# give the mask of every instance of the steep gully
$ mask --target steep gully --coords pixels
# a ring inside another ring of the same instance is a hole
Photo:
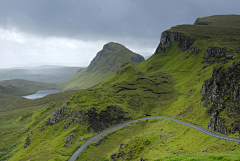
[[[83,144],[71,157],[69,160],[70,161],[74,161],[87,146],[95,140],[100,137],[104,135],[105,134],[109,133],[111,131],[121,127],[126,126],[133,123],[144,120],[157,119],[168,119],[173,121],[184,125],[195,129],[200,131],[204,133],[213,137],[215,137],[219,139],[223,139],[226,140],[240,143],[240,140],[238,139],[224,136],[211,132],[207,130],[203,127],[196,126],[177,120],[172,118],[160,116],[152,116],[154,117],[150,117],[142,118],[117,125],[102,132],[94,136]]]

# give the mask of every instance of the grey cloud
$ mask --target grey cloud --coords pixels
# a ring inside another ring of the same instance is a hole
[[[66,37],[89,40],[94,39],[100,39],[116,37],[128,37],[154,39],[159,38],[161,32],[175,25],[186,23],[193,23],[197,17],[209,16],[213,14],[239,14],[240,12],[237,6],[240,6],[240,1],[232,0],[230,4],[228,0],[204,0],[200,1],[196,0],[131,0],[77,0],[10,0],[2,0],[0,3],[0,25],[3,27],[15,26],[20,30],[29,33],[41,36],[53,36]]]
[[[0,0],[0,67],[20,66],[26,64],[79,64],[87,64],[101,48],[103,44],[112,41],[120,43],[137,53],[149,56],[153,53],[158,44],[162,32],[176,25],[183,24],[192,24],[197,18],[202,17],[220,14],[240,14],[239,8],[240,4],[240,0],[144,0]],[[67,47],[66,43],[75,45],[77,49],[73,50]],[[21,44],[21,37],[25,42]],[[20,40],[15,37],[20,35]]]

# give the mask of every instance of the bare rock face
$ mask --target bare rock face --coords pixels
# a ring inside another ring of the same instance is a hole
[[[213,64],[215,63],[226,62],[228,60],[233,58],[234,56],[235,55],[231,55],[230,52],[225,49],[214,47],[210,47],[212,46],[208,47],[209,48],[205,51],[203,59],[205,60],[203,61],[209,64]],[[214,60],[211,60],[211,58],[214,58]]]
[[[227,134],[227,128],[225,126],[223,121],[219,118],[218,119],[218,114],[217,112],[213,112],[212,114],[211,112],[211,118],[208,124],[208,129],[212,129],[213,130],[221,133],[225,135]]]
[[[201,50],[195,47],[195,49],[194,47],[191,53],[193,56],[193,57],[197,56],[200,52]],[[190,49],[191,49],[191,48],[190,47]]]
[[[55,124],[59,121],[64,117],[64,110],[61,106],[61,108],[57,109],[52,112],[52,115],[49,121],[51,125],[52,124]]]
[[[52,125],[57,123],[63,120],[65,121],[65,124],[63,125],[63,129],[67,129],[70,125],[75,123],[79,123],[83,125],[88,125],[88,131],[94,130],[92,131],[97,132],[98,132],[103,130],[113,125],[115,125],[128,120],[132,118],[126,117],[127,112],[125,112],[113,105],[111,105],[106,108],[106,110],[100,111],[100,113],[97,112],[95,108],[90,109],[85,112],[81,110],[79,111],[78,112],[75,108],[67,107],[61,107],[53,111],[52,114],[51,118],[46,123],[46,125]]]
[[[132,61],[140,63],[144,61],[145,59],[143,56],[139,55],[134,55],[136,56],[132,56],[131,59]]]
[[[236,63],[232,63],[231,66],[226,69],[222,68],[218,68],[213,70],[212,77],[208,80],[204,81],[201,91],[202,95],[202,100],[205,101],[205,105],[208,106],[208,112],[211,117],[208,124],[208,128],[221,133],[225,134],[233,132],[238,131],[240,132],[240,106],[239,108],[240,100],[240,62]]]
[[[181,50],[181,52],[188,50],[192,44],[193,44],[195,40],[194,38],[187,37],[186,38],[183,34],[174,32],[168,32],[166,31],[161,34],[160,43],[155,52],[155,54],[161,53],[165,53],[168,46],[169,49],[171,45],[171,44],[176,41],[178,41],[178,46]]]
[[[121,122],[129,120],[131,118],[125,117],[126,112],[124,112],[119,108],[115,107],[117,106],[110,105],[112,106],[108,106],[106,110],[101,111],[99,114],[97,113],[95,108],[91,108],[93,109],[87,111],[85,121],[90,125],[88,129],[88,131],[93,130],[94,132],[98,132],[103,130],[113,125],[115,125],[121,123]]]
[[[29,135],[26,139],[25,143],[24,148],[26,148],[30,145],[31,141],[29,137]]]

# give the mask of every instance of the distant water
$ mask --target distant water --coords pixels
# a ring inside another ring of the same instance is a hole
[[[31,95],[23,96],[22,97],[29,99],[34,99],[41,98],[50,94],[56,93],[60,93],[59,92],[58,90],[41,90],[37,91],[37,93]]]

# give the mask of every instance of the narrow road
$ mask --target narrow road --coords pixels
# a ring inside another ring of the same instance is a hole
[[[167,117],[159,116],[152,116],[154,117],[150,117],[142,118],[128,122],[121,124],[115,126],[100,133],[94,136],[83,144],[71,157],[69,160],[70,161],[75,161],[75,160],[86,147],[95,140],[100,137],[104,135],[105,134],[109,133],[109,132],[118,128],[121,127],[143,120],[158,119],[168,119],[173,121],[195,129],[200,131],[206,134],[217,138],[226,140],[240,143],[240,139],[233,138],[224,136],[211,132],[207,130],[203,127],[195,126],[178,120]]]

